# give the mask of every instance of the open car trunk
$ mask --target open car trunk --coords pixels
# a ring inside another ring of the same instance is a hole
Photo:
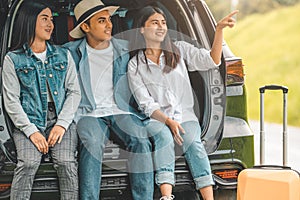
[[[173,40],[184,40],[193,44],[196,46],[210,49],[212,42],[214,31],[214,23],[208,14],[203,13],[205,9],[200,0],[196,2],[180,0],[171,3],[170,0],[104,0],[103,2],[108,5],[120,5],[120,8],[112,18],[113,26],[113,34],[115,37],[129,40],[127,32],[131,29],[135,15],[140,8],[147,5],[152,5],[160,7],[167,14],[167,23],[170,30],[170,34]],[[202,129],[202,133],[201,137],[208,154],[210,154],[216,151],[222,139],[224,124],[226,98],[225,91],[225,65],[223,61],[218,70],[212,70],[205,72],[193,72],[189,73],[194,95],[194,105],[195,111]],[[123,196],[129,195],[128,188],[129,183],[126,167],[126,152],[119,147],[123,144],[116,142],[108,142],[104,156],[104,162],[101,191],[102,199],[115,199],[112,197],[127,199]],[[52,39],[55,44],[63,44],[69,41],[74,40],[67,34],[74,26],[75,21],[74,17],[73,8],[79,0],[48,0],[54,6],[54,18],[55,28]],[[13,126],[5,112],[3,105],[2,93],[0,99],[0,145],[2,149],[0,153],[0,170],[6,171],[8,183],[11,179],[16,160],[16,154],[10,134]],[[44,164],[41,166],[36,178],[33,190],[33,196],[52,191],[57,192],[58,190],[56,175],[51,165],[51,158],[46,156],[43,160]],[[174,191],[185,191],[194,189],[193,182],[184,159],[181,151],[177,147],[176,176],[176,186]],[[13,1],[5,26],[3,22],[1,45],[1,70],[4,57],[10,46],[15,17],[17,13],[19,6],[22,1]],[[193,197],[186,196],[181,199],[199,199],[197,195]],[[116,138],[111,138],[115,141],[119,140]]]

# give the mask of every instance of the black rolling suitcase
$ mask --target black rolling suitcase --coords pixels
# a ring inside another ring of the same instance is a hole
[[[260,165],[249,168],[244,170],[239,174],[238,179],[237,199],[240,200],[300,200],[300,186],[299,173],[286,166],[287,164],[287,98],[288,88],[283,86],[271,85],[267,85],[259,89],[260,93]],[[269,165],[265,165],[265,143],[264,120],[264,96],[265,90],[283,90],[283,159],[283,166]]]

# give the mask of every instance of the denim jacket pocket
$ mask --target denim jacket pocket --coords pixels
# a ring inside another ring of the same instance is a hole
[[[16,72],[19,78],[21,84],[25,85],[26,86],[30,86],[35,83],[34,82],[33,80],[35,80],[36,75],[36,71],[34,67],[30,66],[22,66],[18,68],[17,67]]]
[[[57,82],[58,80],[57,84],[62,84],[64,81],[66,76],[68,64],[65,62],[61,62],[59,63],[54,63],[53,66],[53,73],[55,74],[53,74],[56,80]]]

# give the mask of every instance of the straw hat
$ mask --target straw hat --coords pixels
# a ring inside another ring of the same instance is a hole
[[[76,22],[76,27],[69,33],[71,37],[76,38],[81,38],[85,36],[85,34],[80,28],[81,24],[85,22],[88,19],[97,13],[102,11],[107,10],[111,16],[119,7],[120,6],[105,6],[103,2],[100,0],[82,0],[75,6],[74,11],[75,16],[77,23]]]

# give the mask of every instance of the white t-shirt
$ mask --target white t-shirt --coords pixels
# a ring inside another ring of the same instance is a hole
[[[94,97],[96,104],[96,109],[90,113],[87,113],[86,116],[101,117],[112,115],[121,114],[128,114],[127,112],[120,110],[116,104],[114,99],[113,76],[113,46],[111,42],[107,49],[98,50],[91,47],[87,44],[86,47],[88,56],[90,71],[91,85]]]
[[[33,52],[34,55],[44,63],[46,59],[46,56],[47,50],[44,51],[40,53],[37,53]]]
[[[46,59],[46,56],[47,50],[43,51],[45,52],[37,53],[33,52],[34,55],[44,63]],[[48,82],[47,83],[47,101],[49,102],[53,102],[53,98],[50,92],[50,88]]]

